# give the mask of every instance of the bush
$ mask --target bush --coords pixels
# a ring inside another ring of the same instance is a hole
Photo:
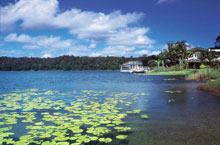
[[[156,61],[152,59],[153,60],[149,60],[148,62],[148,66],[151,67],[155,67],[156,65]]]
[[[216,80],[212,81],[209,81],[204,84],[204,86],[212,88],[219,89],[220,87],[220,80]]]
[[[200,64],[200,69],[204,69],[208,67],[207,66],[203,64],[201,66]]]
[[[206,69],[197,70],[195,73],[188,76],[187,75],[187,79],[194,80],[205,80],[216,79],[220,78],[220,71],[213,69],[206,68]]]
[[[183,70],[184,66],[176,65],[175,66],[169,67],[168,68],[164,67],[157,67],[153,68],[153,72],[162,72],[175,71],[179,71],[184,70],[184,68]]]

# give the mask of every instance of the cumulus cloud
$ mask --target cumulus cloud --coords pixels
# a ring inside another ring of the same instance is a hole
[[[156,41],[152,40],[146,36],[146,34],[149,30],[149,28],[130,28],[128,29],[123,29],[114,34],[111,35],[107,40],[107,44],[112,45],[120,45],[134,47],[151,47],[155,42]]]
[[[48,58],[52,57],[52,54],[51,54],[45,53],[47,54],[43,54],[42,57],[43,58]]]
[[[105,47],[103,50],[94,52],[89,55],[91,56],[130,56],[134,53],[132,53],[135,48],[134,47],[118,46],[107,46],[109,47]]]
[[[36,49],[40,50],[42,54],[42,57],[49,57],[62,55],[66,54],[73,55],[82,55],[85,51],[89,52],[89,49],[84,46],[83,47],[80,45],[75,43],[74,40],[69,39],[63,40],[60,37],[56,36],[42,36],[32,37],[28,35],[24,34],[17,35],[16,33],[12,33],[8,35],[4,38],[5,43],[6,42],[15,42],[23,44],[23,49],[31,50]]]
[[[27,43],[32,41],[31,37],[27,36],[29,35],[22,34],[19,36],[18,37],[16,33],[12,33],[8,35],[3,39],[7,42],[16,42],[23,43]]]
[[[1,7],[1,17],[2,15],[1,21],[2,29],[3,31],[8,30],[12,30],[14,27],[16,23],[16,22],[21,21],[21,27],[26,28],[35,28],[49,26],[52,24],[50,20],[54,19],[54,15],[58,12],[58,1],[56,0],[21,0],[13,4],[11,4],[7,6],[3,7]]]
[[[142,50],[138,51],[135,51],[134,54],[141,55],[148,55],[149,53],[149,51],[147,50]]]
[[[43,48],[50,49],[63,49],[71,47],[74,43],[74,41],[70,39],[65,40],[61,40],[61,38],[57,36],[56,37],[52,36],[46,37],[48,36],[42,36],[32,37],[28,35],[24,34],[18,35],[15,33],[11,33],[4,38],[5,42],[15,42],[22,43],[24,44],[23,48],[28,49],[39,49]]]
[[[82,11],[79,9],[73,9],[62,12],[59,11],[59,4],[57,0],[21,0],[16,3],[1,8],[2,14],[2,21],[1,19],[2,30],[13,29],[13,26],[15,26],[16,22],[21,21],[20,26],[25,29],[48,28],[64,28],[68,29],[69,33],[77,35],[80,38],[104,38],[110,35],[115,33],[119,29],[123,28],[127,28],[131,24],[137,22],[144,15],[141,13],[131,13],[123,14],[119,11],[115,11],[108,14],[100,13],[89,11]]]
[[[135,12],[129,13],[123,13],[120,11],[114,11],[107,14],[101,12],[85,11],[75,8],[63,11],[59,10],[59,4],[58,0],[21,0],[7,6],[1,7],[2,18],[0,23],[1,27],[1,31],[9,32],[16,28],[17,26],[23,29],[66,29],[68,33],[73,35],[83,43],[77,44],[71,39],[62,40],[60,37],[49,36],[42,36],[32,37],[25,34],[18,35],[14,33],[9,34],[5,39],[6,42],[12,42],[23,43],[23,49],[42,49],[43,57],[47,54],[55,55],[55,53],[62,55],[62,54],[83,55],[114,55],[118,56],[123,55],[125,56],[132,55],[136,48],[141,48],[148,49],[153,47],[155,41],[149,38],[147,35],[150,29],[146,27],[137,27],[136,24],[143,18],[144,14]],[[90,51],[95,48],[99,42],[106,44],[103,49],[98,51],[96,50]],[[86,44],[91,41],[91,44]]]
[[[154,51],[149,54],[150,55],[157,55],[162,52],[160,51]]]

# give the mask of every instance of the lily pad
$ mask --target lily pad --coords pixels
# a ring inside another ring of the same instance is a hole
[[[117,135],[116,138],[119,139],[125,139],[129,136],[125,135]]]

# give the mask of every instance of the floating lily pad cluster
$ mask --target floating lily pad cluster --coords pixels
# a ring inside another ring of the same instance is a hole
[[[171,103],[175,101],[173,99],[169,99],[168,102],[169,103]]]
[[[182,93],[182,91],[180,90],[176,90],[172,91],[170,90],[166,90],[168,91],[164,91],[164,92],[172,94],[177,93]]]
[[[168,81],[173,80],[178,80],[175,78],[168,78],[163,80],[170,80]]]
[[[124,117],[125,119],[129,113],[140,113],[140,110],[129,110],[129,111],[123,110],[121,106],[129,107],[133,103],[137,102],[138,97],[142,95],[148,95],[143,93],[134,94],[130,93],[115,93],[109,94],[105,91],[84,90],[80,92],[75,91],[66,93],[60,93],[57,91],[52,91],[33,89],[27,90],[17,90],[7,94],[0,95],[0,144],[7,144],[26,145],[31,144],[54,145],[78,145],[93,142],[100,142],[107,143],[111,142],[114,138],[107,137],[108,135],[115,136],[115,139],[126,139],[128,137],[125,133],[132,129],[125,126]],[[23,129],[26,135],[19,135],[15,130],[18,129]],[[146,115],[142,115],[141,118],[146,118]]]

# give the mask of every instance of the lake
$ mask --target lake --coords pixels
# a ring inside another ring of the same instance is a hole
[[[112,138],[108,145],[212,145],[220,145],[220,98],[198,90],[196,88],[201,82],[185,80],[183,76],[152,76],[123,73],[116,71],[18,71],[20,72],[13,71],[9,72],[0,72],[0,114],[0,132],[5,134],[10,131],[12,133],[5,136],[6,141],[0,138],[0,142],[2,142],[10,144],[9,138],[18,141],[21,136],[26,136],[22,138],[22,142],[41,143],[44,141],[51,141],[56,135],[54,133],[58,131],[64,134],[62,139],[57,138],[57,141],[64,144],[68,142],[77,144],[77,134],[86,137],[91,134],[104,140],[87,140],[82,138],[78,143],[93,144],[105,144],[105,138]],[[110,130],[101,131],[100,134],[92,132],[91,130],[100,126],[108,128]],[[121,131],[114,128],[116,126],[129,127],[126,131]],[[126,139],[115,139],[119,135],[124,135]],[[144,118],[140,115],[146,115],[150,118]],[[52,128],[61,126],[58,130]],[[33,130],[38,130],[34,135]],[[41,135],[40,140],[36,135]],[[51,133],[55,135],[53,136],[47,135]],[[43,123],[44,129],[40,127]],[[33,125],[39,127],[34,129]],[[28,140],[26,134],[30,135]],[[87,128],[91,128],[90,133]],[[76,123],[79,128],[75,127]],[[49,120],[50,117],[54,119]]]

